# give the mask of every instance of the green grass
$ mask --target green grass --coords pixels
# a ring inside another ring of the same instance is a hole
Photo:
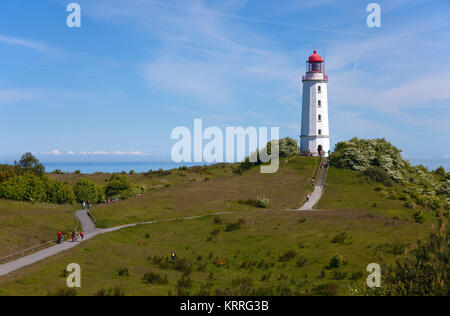
[[[34,204],[26,202],[9,201],[0,199],[0,230],[1,234],[0,243],[0,258],[16,252],[42,243],[56,238],[57,231],[70,231],[75,228],[74,207],[70,205],[57,205],[42,203],[36,203]]]
[[[208,168],[201,174],[188,172],[186,178],[200,177],[201,181],[176,182],[168,187],[157,188],[141,196],[132,198],[109,205],[100,205],[94,208],[93,212],[99,227],[109,227],[124,224],[149,221],[155,219],[174,218],[215,213],[225,211],[241,211],[253,209],[250,206],[239,204],[239,200],[255,199],[261,195],[270,200],[270,209],[285,209],[298,207],[307,191],[311,191],[311,182],[318,159],[309,157],[295,157],[281,161],[279,172],[272,174],[261,174],[258,166],[244,173],[240,176],[234,175],[231,170],[232,165],[221,165]],[[205,173],[211,176],[210,180],[204,181]]]
[[[390,188],[378,183],[370,183],[361,176],[359,172],[345,169],[339,169],[330,167],[328,174],[324,195],[316,206],[317,209],[335,209],[358,210],[367,210],[374,214],[378,214],[402,219],[413,220],[413,214],[420,208],[414,209],[409,209],[404,206],[406,201],[397,199],[403,189],[402,185],[395,185]],[[423,213],[427,223],[432,223],[436,221],[435,213],[424,210]]]
[[[148,259],[157,256],[168,257],[173,250],[177,253],[177,260],[185,260],[192,264],[192,271],[189,275],[192,281],[192,287],[188,289],[189,294],[222,295],[239,295],[249,293],[235,284],[237,279],[250,278],[251,284],[246,280],[249,289],[261,294],[306,294],[319,285],[331,282],[338,285],[340,294],[347,294],[348,286],[365,283],[365,269],[369,263],[380,262],[380,255],[386,263],[391,264],[402,255],[392,253],[390,245],[401,244],[408,245],[416,240],[419,233],[428,230],[427,226],[399,220],[394,222],[382,216],[367,216],[367,212],[357,211],[330,211],[301,213],[281,211],[245,211],[236,214],[222,215],[223,224],[214,223],[213,217],[135,227],[97,237],[80,245],[76,248],[43,261],[0,279],[0,295],[48,295],[65,288],[65,278],[61,275],[67,264],[74,262],[80,264],[82,271],[82,287],[76,291],[80,295],[93,295],[101,289],[120,288],[128,295],[160,295],[177,294],[177,283],[184,273],[171,267],[165,269]],[[334,280],[333,271],[324,269],[335,254],[343,255],[349,263],[340,270],[348,275],[342,280]],[[168,278],[168,284],[146,284],[142,279],[145,274],[150,272]],[[334,237],[344,231],[349,231],[351,242],[333,243]],[[244,218],[244,223],[240,228],[229,232],[225,231],[226,225]],[[362,280],[349,280],[354,271],[364,272]],[[128,269],[129,276],[119,276],[118,270]],[[323,269],[326,277],[320,277]]]

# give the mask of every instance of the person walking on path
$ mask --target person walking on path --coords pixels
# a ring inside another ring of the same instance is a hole
[[[83,230],[80,235],[81,236],[81,240],[84,240],[85,233]]]
[[[86,209],[85,208],[86,204],[83,200],[81,207],[82,205],[82,210]]]
[[[59,232],[57,234],[57,244],[60,244],[62,241],[62,234],[63,233]]]
[[[308,193],[306,196],[306,201],[308,202],[310,200],[310,196]]]
[[[91,204],[89,200],[87,203],[87,207],[90,211],[91,205]]]

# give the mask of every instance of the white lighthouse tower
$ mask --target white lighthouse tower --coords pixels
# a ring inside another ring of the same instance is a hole
[[[319,155],[328,156],[330,148],[329,132],[328,113],[327,85],[328,77],[324,72],[325,68],[324,61],[315,49],[314,52],[309,58],[306,63],[306,75],[302,77],[303,87],[302,113],[301,130],[300,141],[301,139],[300,149],[302,153],[309,153],[313,155]]]

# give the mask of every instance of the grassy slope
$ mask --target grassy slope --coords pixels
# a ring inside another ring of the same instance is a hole
[[[412,214],[418,210],[404,207],[405,201],[399,200],[393,200],[388,198],[390,191],[399,192],[403,191],[400,185],[389,188],[377,183],[369,183],[360,176],[358,172],[345,169],[338,169],[330,167],[328,174],[325,194],[315,208],[322,209],[330,209],[367,210],[373,213],[391,217],[397,217],[410,220],[412,219]],[[432,212],[423,212],[426,224],[436,222],[436,218]],[[376,188],[381,189],[381,191],[376,191]]]
[[[259,168],[254,168],[240,176],[233,175],[230,165],[209,168],[207,173],[200,175],[190,172],[183,178],[201,178],[193,182],[180,182],[165,188],[157,189],[140,196],[108,205],[101,205],[95,208],[93,212],[99,226],[104,227],[116,226],[122,224],[141,222],[157,219],[207,214],[224,211],[231,211],[250,210],[249,206],[238,204],[238,200],[255,199],[262,195],[269,199],[273,209],[285,209],[298,207],[307,191],[311,189],[311,182],[318,159],[296,157],[281,161],[280,171],[273,174],[261,174]],[[204,181],[205,176],[211,177],[210,181]]]
[[[0,294],[48,294],[65,287],[65,279],[59,275],[68,263],[75,262],[81,264],[83,280],[79,294],[91,295],[101,288],[121,287],[127,294],[150,295],[176,293],[176,284],[182,273],[172,269],[162,270],[146,257],[156,255],[168,256],[173,249],[179,257],[196,262],[198,255],[202,256],[201,262],[194,265],[192,294],[198,294],[201,286],[208,282],[208,275],[213,271],[214,277],[209,294],[219,289],[232,289],[232,278],[251,276],[255,287],[270,287],[287,286],[293,291],[305,292],[320,284],[331,282],[339,284],[341,294],[347,293],[347,287],[359,281],[348,280],[351,273],[357,271],[365,272],[365,267],[372,262],[380,262],[381,255],[388,264],[402,256],[390,253],[388,244],[409,244],[417,240],[418,235],[426,236],[434,217],[427,214],[425,224],[413,223],[411,216],[414,210],[403,208],[404,201],[391,200],[386,197],[389,188],[382,188],[382,192],[374,191],[378,184],[370,184],[361,180],[357,173],[347,170],[330,169],[325,194],[317,208],[331,210],[316,212],[286,212],[285,209],[297,206],[311,186],[310,180],[314,172],[314,161],[296,157],[283,166],[277,175],[260,175],[258,167],[240,176],[232,176],[228,166],[220,170],[211,170],[211,180],[194,182],[172,179],[173,186],[152,191],[145,195],[110,206],[96,207],[95,214],[104,226],[111,226],[123,223],[214,212],[231,209],[240,211],[233,214],[222,216],[224,224],[213,224],[211,217],[184,222],[163,223],[133,228],[101,236],[74,249],[0,279]],[[348,273],[344,280],[333,280],[332,272],[327,270],[324,280],[319,275],[332,256],[340,253],[348,260],[348,264],[343,270]],[[238,199],[254,198],[262,194],[271,199],[273,211],[252,210],[236,203]],[[167,275],[170,282],[166,285],[147,285],[142,282],[143,274],[150,271]],[[225,224],[236,221],[244,216],[245,227],[233,232],[224,232]],[[274,264],[271,268],[241,268],[242,262],[250,260]],[[345,230],[351,235],[350,243],[340,244],[330,242],[335,235]],[[278,256],[289,250],[297,251],[297,257],[285,263],[278,262]],[[118,277],[117,269],[127,267],[130,272],[130,277]],[[214,263],[217,258],[227,260],[227,267],[217,267]],[[304,267],[295,267],[300,255],[308,260]],[[220,233],[210,241],[206,241],[215,228],[220,228]],[[272,273],[269,283],[261,281],[262,274]],[[188,173],[185,178],[196,177],[202,180],[205,175]],[[197,271],[200,264],[206,264],[206,271]],[[306,222],[300,223],[299,218],[306,218]],[[168,181],[164,177],[154,181]],[[300,242],[304,244],[304,248],[299,247]],[[143,237],[148,233],[150,238]]]
[[[37,203],[33,204],[25,202],[8,201],[0,199],[0,230],[1,234],[0,243],[0,257],[37,245],[43,242],[56,238],[56,232],[61,230],[64,231],[70,231],[75,227],[74,210],[74,206],[64,206],[41,203]]]
[[[382,250],[376,249],[378,245],[395,242],[410,243],[417,238],[418,231],[423,230],[425,226],[400,220],[393,221],[380,216],[367,216],[367,212],[354,211],[294,212],[258,210],[222,215],[223,224],[214,224],[212,216],[183,223],[179,221],[131,228],[98,237],[68,252],[63,253],[20,271],[0,280],[0,295],[45,295],[65,288],[65,278],[60,275],[68,264],[74,262],[80,264],[82,271],[82,287],[76,291],[82,295],[92,295],[102,288],[120,287],[129,295],[159,295],[176,294],[176,284],[183,273],[172,269],[162,269],[147,258],[154,255],[168,256],[173,249],[180,259],[185,258],[194,263],[191,276],[193,284],[189,294],[198,294],[201,286],[209,282],[208,276],[213,273],[212,285],[206,294],[214,294],[216,290],[237,289],[232,284],[232,279],[250,277],[254,283],[253,288],[270,287],[274,289],[281,285],[302,293],[323,283],[332,282],[339,284],[341,294],[345,294],[348,286],[365,280],[352,281],[347,278],[355,271],[364,272],[367,265],[372,262],[380,262],[379,256]],[[349,273],[344,280],[333,280],[332,272],[327,269],[325,279],[318,276],[334,254],[342,254],[349,262],[342,271]],[[142,276],[149,271],[168,276],[168,285],[148,285],[143,283]],[[334,236],[342,231],[349,231],[352,237],[348,244],[331,243]],[[223,229],[227,223],[235,222],[240,218],[246,218],[242,228],[228,233]],[[243,268],[242,263],[252,261],[268,263],[270,267]],[[297,252],[296,257],[286,262],[279,262],[279,256],[290,250]],[[117,270],[126,267],[131,274],[127,277],[118,277]],[[386,253],[382,256],[387,263],[392,263],[398,256]],[[306,266],[297,267],[296,263],[301,256],[307,259]],[[220,233],[210,241],[206,241],[216,227],[220,229]],[[269,281],[261,281],[262,275],[271,273]],[[214,263],[223,260],[227,263],[220,268]],[[198,271],[198,266],[206,264],[205,271]],[[307,218],[302,224],[300,218]],[[151,238],[144,238],[148,232]]]

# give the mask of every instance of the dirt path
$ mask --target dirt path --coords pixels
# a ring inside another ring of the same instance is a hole
[[[76,246],[80,243],[90,239],[98,235],[119,230],[128,227],[132,227],[140,225],[146,225],[164,222],[167,222],[183,220],[190,220],[204,217],[213,216],[232,213],[230,212],[222,212],[211,214],[189,217],[161,220],[125,225],[104,229],[96,228],[94,223],[86,210],[76,211],[76,216],[80,222],[86,234],[83,241],[76,242],[66,241],[61,244],[58,244],[44,249],[10,262],[0,265],[0,277],[42,260],[72,248]]]

